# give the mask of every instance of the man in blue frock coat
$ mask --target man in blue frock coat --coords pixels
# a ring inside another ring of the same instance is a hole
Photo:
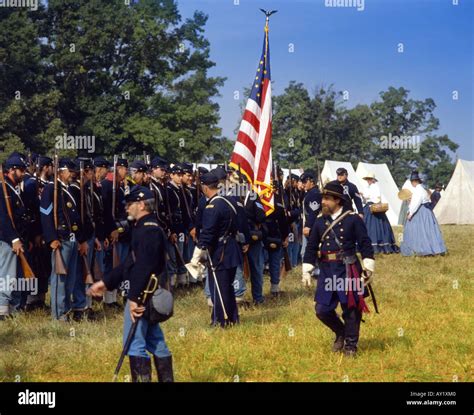
[[[340,184],[336,182],[331,182],[326,185],[322,193],[322,214],[315,221],[312,228],[303,261],[303,284],[307,286],[311,285],[311,274],[317,259],[320,267],[315,296],[316,308],[316,316],[335,333],[336,339],[332,349],[337,352],[343,351],[346,356],[356,356],[362,312],[368,312],[364,299],[367,295],[366,285],[370,283],[374,269],[374,252],[363,219],[351,210],[351,201]],[[335,310],[340,302],[342,310],[342,321]],[[362,257],[362,266],[356,254],[356,243]]]

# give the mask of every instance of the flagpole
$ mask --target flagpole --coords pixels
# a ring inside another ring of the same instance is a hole
[[[268,42],[269,24],[269,19],[271,15],[277,12],[277,10],[267,11],[263,9],[259,9],[265,14],[266,18],[265,31],[265,61],[267,58],[268,46]]]

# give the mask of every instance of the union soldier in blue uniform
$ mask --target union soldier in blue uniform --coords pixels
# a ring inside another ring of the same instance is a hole
[[[196,191],[197,201],[195,213],[195,239],[197,240],[199,237],[199,233],[202,226],[202,214],[205,208],[207,202],[206,198],[202,192],[202,188],[201,188],[198,195]],[[196,172],[199,182],[200,187],[201,185],[201,177],[210,171],[204,167],[198,167]]]
[[[203,175],[201,179],[203,192],[207,200],[207,204],[202,214],[202,224],[196,249],[194,251],[193,260],[205,260],[209,254],[208,272],[209,286],[213,307],[211,315],[211,324],[223,326],[238,323],[239,319],[233,284],[237,267],[242,264],[242,252],[235,237],[238,230],[237,217],[237,210],[232,202],[224,196],[218,195],[218,188],[219,178],[211,171]]]
[[[42,194],[40,206],[41,218],[44,239],[53,251],[59,249],[68,275],[56,274],[56,257],[54,251],[52,257],[51,290],[51,310],[53,318],[65,321],[69,320],[69,312],[72,306],[72,297],[75,284],[78,255],[87,255],[89,247],[80,227],[80,213],[75,199],[71,192],[70,184],[72,179],[72,172],[77,168],[71,159],[64,158],[59,161],[59,168],[57,180],[57,206],[54,206],[54,183],[47,183]],[[55,215],[57,219],[57,228],[55,222]]]
[[[129,169],[132,185],[141,185],[145,186],[145,178],[147,174],[148,170],[148,167],[144,161],[140,160],[135,160],[130,164]]]
[[[21,196],[20,185],[22,182],[25,174],[26,166],[25,160],[19,156],[14,155],[9,157],[4,166],[4,178],[5,180],[6,196],[3,190],[3,184],[0,190],[0,278],[3,287],[10,287],[11,279],[17,279],[22,277],[18,259],[19,253],[28,251],[28,227],[29,221],[24,203]],[[0,320],[3,320],[10,315],[19,310],[21,303],[21,291],[0,289]],[[7,211],[7,200],[9,203],[13,218],[13,222]]]
[[[244,196],[246,188],[241,185],[241,181],[239,173],[234,170],[224,185],[227,199],[231,201],[237,213],[237,233],[236,238],[244,256],[248,253],[250,238],[250,232],[244,208]],[[244,296],[247,289],[244,274],[243,264],[237,267],[236,274],[234,281],[234,289],[236,300],[238,305],[245,305],[246,303]]]
[[[323,208],[322,216],[318,217],[313,225],[303,261],[303,284],[309,286],[311,282],[311,273],[318,257],[320,272],[317,281],[317,286],[315,294],[316,310],[316,316],[335,333],[336,337],[333,347],[333,351],[343,351],[346,356],[354,356],[357,350],[362,312],[368,311],[364,298],[367,294],[366,285],[370,282],[374,269],[374,251],[363,220],[352,212],[350,199],[345,193],[341,185],[337,183],[328,183],[324,188],[322,200]],[[364,272],[356,254],[356,243],[362,256]],[[343,322],[337,315],[335,309],[341,303]]]
[[[356,210],[360,217],[363,218],[363,209],[362,198],[356,185],[351,182],[349,182],[347,169],[341,167],[336,170],[337,177],[337,181],[343,188],[345,193],[351,200],[355,204]]]
[[[51,272],[51,248],[43,240],[41,223],[40,206],[40,197],[45,185],[51,181],[53,176],[53,162],[51,158],[44,156],[38,156],[32,159],[36,172],[23,181],[24,185],[23,196],[24,202],[31,222],[29,227],[29,239],[33,245],[29,257],[31,260],[31,267],[33,268],[38,285],[36,293],[28,293],[25,310],[30,311],[38,309],[47,309],[45,302],[45,297],[48,290],[48,282]]]
[[[183,199],[185,206],[184,211],[187,217],[187,221],[188,225],[186,231],[186,235],[184,247],[184,259],[187,263],[191,258],[193,254],[195,243],[195,236],[196,232],[195,225],[195,210],[194,208],[197,202],[194,199],[195,190],[192,183],[193,177],[193,165],[190,163],[181,163],[183,173],[182,177],[181,190],[183,194]],[[197,282],[193,278],[188,282],[193,283]]]
[[[105,290],[112,290],[122,285],[128,286],[127,291],[127,301],[124,313],[124,345],[133,322],[139,317],[139,320],[136,331],[127,353],[129,358],[132,377],[132,381],[150,382],[152,377],[150,353],[153,358],[159,382],[173,382],[172,357],[159,324],[149,322],[145,310],[146,305],[141,305],[143,295],[152,274],[159,275],[165,270],[166,237],[153,212],[155,203],[153,193],[148,188],[141,186],[134,186],[126,197],[127,211],[130,218],[134,220],[131,230],[131,251],[125,262],[113,269],[111,273],[105,275],[103,281],[98,282],[91,286],[89,293],[94,296],[101,296]]]
[[[102,185],[101,184],[106,177],[111,162],[100,156],[93,159],[93,170],[91,180],[93,188],[92,199],[93,197],[92,214],[93,218],[95,241],[95,248],[92,261],[93,267],[94,279],[99,280],[102,278],[105,272],[105,253],[109,246],[109,242],[108,235],[105,223],[105,218],[106,214],[105,210]],[[104,305],[108,308],[118,309],[120,307],[113,292],[106,292],[104,295]]]
[[[262,226],[263,232],[263,241],[265,250],[267,254],[271,286],[270,291],[273,297],[280,296],[280,281],[281,265],[283,257],[283,249],[288,247],[289,239],[289,235],[290,231],[287,214],[284,207],[288,206],[288,201],[284,199],[285,195],[276,184],[282,177],[282,172],[280,168],[272,174],[277,174],[279,178],[273,178],[274,192],[274,211],[265,217],[265,221]]]
[[[167,264],[168,268],[168,274],[170,278],[171,287],[187,284],[187,271],[184,265],[184,246],[189,225],[189,217],[186,211],[186,203],[184,199],[184,194],[182,190],[182,183],[183,169],[180,164],[172,164],[170,167],[170,180],[166,188],[166,192],[168,203],[168,214],[170,218],[170,232],[168,248],[169,260]]]
[[[300,203],[300,196],[297,187],[297,183],[300,179],[298,175],[291,173],[285,185],[285,190],[286,200],[288,200],[288,220],[290,228],[288,251],[292,267],[296,267],[299,261],[300,241],[302,207]]]
[[[316,173],[312,170],[306,170],[301,177],[301,180],[304,186],[305,191],[305,195],[303,201],[303,205],[304,225],[303,232],[304,236],[309,237],[309,234],[315,220],[321,211],[321,206],[322,198],[321,193],[319,189],[316,185]]]
[[[104,264],[105,274],[110,273],[113,267],[113,251],[115,250],[119,262],[123,262],[128,255],[130,244],[130,231],[125,208],[125,197],[130,191],[132,184],[127,177],[128,169],[128,160],[123,158],[118,158],[115,166],[116,171],[112,172],[111,177],[106,177],[101,183],[104,208],[104,218],[106,233],[108,235],[109,245],[105,252]],[[104,302],[107,307],[119,308],[117,300],[117,291],[114,291],[105,293]],[[113,175],[116,175],[116,187],[115,196],[113,193]],[[113,202],[115,197],[115,207]]]
[[[256,306],[264,302],[263,289],[263,273],[264,267],[263,248],[263,232],[262,227],[266,220],[265,212],[263,206],[257,193],[251,190],[245,175],[240,174],[242,184],[241,188],[244,189],[242,203],[244,216],[248,229],[249,235],[248,240],[249,246],[246,253],[248,258],[250,275],[251,289],[253,301]]]
[[[130,187],[133,185],[127,177],[128,169],[128,160],[119,158],[116,164],[116,172],[112,173],[117,175],[117,182],[115,200],[115,212],[112,212],[113,198],[113,182],[112,178],[107,177],[101,182],[104,205],[106,230],[108,234],[111,244],[116,243],[121,262],[127,257],[129,248],[130,238],[129,228],[127,220],[127,215],[125,207],[125,197],[130,191]]]
[[[302,240],[301,255],[304,256],[310,232],[316,218],[321,211],[322,196],[320,191],[316,184],[316,173],[312,170],[309,169],[301,175],[301,182],[303,186],[304,194],[302,203],[303,209],[303,217],[302,230],[303,236]]]
[[[71,193],[75,199],[80,219],[80,227],[82,231],[82,236],[87,243],[88,247],[87,254],[78,256],[77,260],[75,285],[73,292],[73,301],[72,305],[73,317],[74,321],[80,321],[83,319],[87,319],[91,320],[95,319],[90,298],[86,298],[86,283],[84,279],[85,271],[85,266],[84,262],[87,262],[89,270],[92,270],[92,261],[95,247],[96,249],[94,222],[92,207],[93,200],[90,188],[90,177],[93,173],[93,161],[88,158],[79,158],[75,160],[76,169],[73,173],[73,179],[70,188]],[[81,168],[82,170],[82,190],[81,187]]]
[[[240,190],[234,186],[239,185],[238,173],[233,171],[234,178],[228,181],[227,179],[228,175],[226,171],[223,167],[219,166],[210,171],[218,180],[218,186],[219,190],[226,199],[231,202],[237,213],[237,238],[244,254],[248,248],[248,244],[250,239],[250,234],[248,225],[245,219],[245,213],[243,208],[243,204],[240,200]],[[244,304],[244,296],[246,289],[246,285],[244,280],[242,267],[238,265],[234,279],[234,293],[236,298],[237,304]],[[199,200],[196,218],[197,237],[202,226],[202,216],[208,200],[204,194]],[[205,282],[204,291],[208,304],[212,309],[213,305],[209,285],[209,275]],[[196,258],[190,260],[196,265]]]
[[[155,211],[158,222],[165,232],[169,232],[170,226],[167,209],[166,188],[166,179],[167,169],[169,168],[169,164],[164,158],[157,156],[151,160],[151,171],[149,187],[154,193],[155,205]]]

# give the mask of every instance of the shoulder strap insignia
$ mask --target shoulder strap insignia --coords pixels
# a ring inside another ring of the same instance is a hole
[[[157,226],[155,227],[159,226],[157,223],[153,222],[146,222],[145,221],[144,226]]]

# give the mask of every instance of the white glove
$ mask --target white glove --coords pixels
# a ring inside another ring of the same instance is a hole
[[[363,261],[363,267],[364,269],[372,272],[373,273],[375,269],[375,263],[374,259],[368,258],[364,258]]]
[[[204,270],[205,272],[205,267],[201,261],[207,257],[207,250],[200,249],[199,247],[195,246],[192,258],[189,264],[185,264],[185,266],[192,278],[198,281],[202,281]]]
[[[195,246],[192,258],[190,262],[195,265],[200,264],[200,262],[206,259],[207,257],[207,250],[200,249],[198,246]]]
[[[303,263],[302,268],[302,282],[304,287],[310,287],[311,285],[311,276],[314,269],[314,265],[307,263]]]
[[[365,287],[373,281],[373,275],[375,267],[375,262],[373,259],[369,258],[364,258],[363,261],[363,267],[365,271],[363,277],[362,275],[362,280],[364,284]]]

